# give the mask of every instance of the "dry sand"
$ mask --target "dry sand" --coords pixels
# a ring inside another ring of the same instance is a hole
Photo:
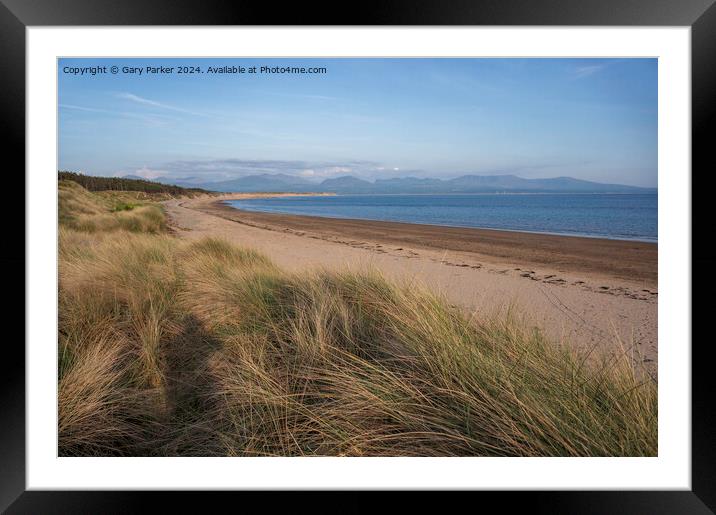
[[[450,301],[478,317],[498,314],[513,306],[528,323],[542,328],[552,339],[590,348],[594,347],[636,349],[649,370],[656,374],[657,352],[657,244],[476,229],[453,228],[401,223],[346,220],[240,211],[222,204],[221,200],[279,195],[255,194],[228,194],[221,196],[173,200],[164,202],[171,225],[180,237],[192,239],[210,235],[223,237],[266,254],[279,265],[290,270],[375,266],[387,276],[399,280],[417,280],[446,295]]]

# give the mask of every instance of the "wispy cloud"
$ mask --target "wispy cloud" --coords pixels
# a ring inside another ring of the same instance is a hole
[[[574,71],[574,75],[576,79],[587,77],[595,74],[601,71],[606,68],[606,64],[601,64],[599,65],[592,65],[577,67]]]
[[[140,120],[152,125],[165,125],[174,119],[174,118],[158,114],[151,114],[151,115],[122,111],[116,111],[98,108],[69,104],[61,103],[57,106],[62,109],[84,112],[102,114],[110,116],[135,119]]]
[[[198,160],[181,160],[165,163],[150,170],[162,172],[160,176],[176,178],[200,178],[207,182],[233,179],[249,175],[266,174],[283,174],[303,177],[316,180],[345,175],[352,175],[365,178],[385,178],[394,175],[400,170],[396,167],[387,167],[377,162],[361,160],[349,160],[342,162],[319,162],[295,160],[258,160],[230,158],[228,159]]]
[[[59,106],[60,108],[76,110],[88,112],[105,113],[111,113],[113,112],[102,109],[88,107],[69,104],[64,104],[60,103]]]
[[[139,104],[183,113],[198,116],[207,116],[206,114],[163,103],[149,99],[127,92],[116,93],[116,97],[124,100],[128,100]]]

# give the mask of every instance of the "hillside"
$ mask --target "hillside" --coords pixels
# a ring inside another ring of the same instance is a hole
[[[651,194],[656,193],[656,188],[645,188],[615,184],[605,184],[566,177],[542,179],[527,179],[512,175],[466,175],[451,179],[420,178],[410,177],[383,179],[378,179],[372,182],[352,176],[345,176],[325,179],[321,182],[310,181],[304,178],[285,174],[263,174],[248,176],[222,182],[201,182],[195,177],[182,179],[158,178],[160,182],[182,186],[195,185],[215,191],[228,192],[322,192],[348,194],[448,194],[471,193],[618,193]]]
[[[375,185],[367,181],[350,176],[341,176],[343,177],[332,178],[324,180],[320,185],[320,189],[324,191],[334,192],[367,193],[375,191]]]
[[[317,191],[317,186],[313,183],[301,178],[284,174],[261,174],[247,176],[232,180],[206,184],[213,190],[224,192],[304,192]]]

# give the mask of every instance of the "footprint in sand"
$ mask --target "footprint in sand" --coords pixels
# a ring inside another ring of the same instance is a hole
[[[563,279],[561,278],[554,278],[552,279],[543,281],[549,284],[557,284],[559,285],[564,284],[567,282]]]

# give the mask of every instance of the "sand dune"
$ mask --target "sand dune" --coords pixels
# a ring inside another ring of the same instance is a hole
[[[179,236],[192,239],[209,235],[220,236],[267,254],[278,264],[290,270],[302,269],[377,266],[386,276],[400,280],[417,280],[445,294],[451,301],[479,317],[513,308],[531,323],[544,329],[552,339],[590,348],[596,346],[618,349],[620,339],[627,350],[636,349],[651,371],[656,372],[657,350],[657,246],[653,244],[508,232],[283,215],[239,211],[221,204],[220,200],[253,197],[257,194],[232,194],[219,197],[172,200],[165,203],[171,225]]]

